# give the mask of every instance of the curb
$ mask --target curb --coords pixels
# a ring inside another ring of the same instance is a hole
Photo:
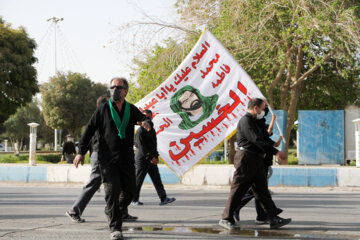
[[[302,166],[274,166],[272,175],[269,181],[269,186],[310,187],[360,187],[360,168],[352,167],[340,167]],[[44,164],[35,166],[31,166],[24,164],[0,164],[0,181],[21,182],[38,182],[61,183],[73,183],[71,182],[86,183],[89,179],[91,169],[91,165],[86,165],[76,168],[72,165],[54,165]],[[159,169],[162,180],[164,184],[178,184],[199,186],[204,185],[225,186],[230,184],[232,179],[233,173],[235,169],[232,165],[197,165],[190,170],[179,179],[166,165],[159,164]],[[152,183],[150,178],[147,174],[144,183]]]

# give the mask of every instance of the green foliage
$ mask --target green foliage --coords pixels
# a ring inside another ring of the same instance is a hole
[[[14,113],[18,107],[23,106],[32,99],[32,96],[39,91],[36,76],[36,71],[33,65],[36,61],[34,54],[36,46],[35,41],[31,39],[23,28],[13,29],[9,23],[6,23],[0,16],[0,115],[10,115]]]
[[[96,108],[96,101],[99,96],[104,95],[108,95],[108,91],[106,86],[102,84],[96,84],[89,79],[85,74],[75,73],[70,72],[66,73],[58,72],[56,76],[50,78],[49,83],[45,83],[41,86],[42,100],[42,106],[45,119],[47,124],[53,128],[66,130],[75,137],[80,133],[81,127],[87,123]]]
[[[27,154],[22,154],[18,156],[17,156],[13,154],[3,154],[1,155],[0,156],[0,163],[28,163],[29,161],[29,155]],[[41,155],[37,154],[36,157],[36,162],[37,164],[52,163],[56,163],[60,162],[61,158],[61,154],[55,154]]]
[[[29,135],[30,127],[26,124],[33,122],[39,123],[41,122],[41,118],[40,111],[38,107],[36,102],[30,102],[25,106],[18,108],[15,114],[12,115],[4,122],[5,132],[3,135],[10,139],[13,142],[21,142],[22,140],[23,139],[28,137]]]
[[[164,81],[168,78],[170,74],[174,71],[183,60],[186,55],[191,49],[191,48],[194,43],[194,39],[188,42],[184,42],[180,44],[172,39],[167,39],[164,44],[164,46],[157,45],[144,59],[135,59],[133,60],[137,68],[133,70],[137,78],[136,83],[131,81],[129,92],[127,99],[131,102],[136,103],[160,85]]]
[[[291,165],[298,165],[298,161],[296,149],[289,149],[288,154],[288,164]]]

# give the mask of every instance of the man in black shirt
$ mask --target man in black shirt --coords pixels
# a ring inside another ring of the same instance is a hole
[[[111,239],[123,239],[121,228],[122,226],[122,213],[130,203],[133,197],[135,189],[135,180],[134,157],[133,147],[134,141],[134,125],[139,124],[147,130],[151,129],[149,122],[139,109],[125,100],[128,90],[128,82],[123,78],[113,78],[110,83],[110,87],[111,97],[108,103],[104,103],[97,108],[87,125],[79,143],[79,152],[74,161],[76,168],[80,162],[82,165],[84,161],[84,156],[87,151],[87,147],[93,135],[98,131],[99,135],[99,145],[98,158],[104,185],[106,206],[105,211],[107,215]]]
[[[71,140],[73,140],[71,135],[68,135],[67,137],[67,141],[63,144],[63,148],[61,161],[67,160],[65,161],[68,163],[73,163],[74,157],[76,153],[75,145],[73,141]]]
[[[256,199],[260,202],[262,206],[265,210],[270,220],[270,229],[278,228],[291,222],[291,219],[284,219],[276,216],[283,211],[277,208],[272,200],[269,192],[264,170],[264,161],[265,153],[270,152],[281,159],[286,159],[286,153],[279,151],[270,144],[265,142],[260,128],[256,123],[256,119],[261,119],[264,115],[265,103],[264,99],[254,98],[248,102],[248,111],[240,120],[237,127],[237,141],[240,148],[236,153],[234,160],[234,165],[236,169],[234,173],[233,180],[231,186],[230,195],[228,199],[226,207],[222,215],[222,219],[219,221],[219,225],[228,229],[239,229],[234,220],[233,213],[248,190],[251,187]]]
[[[137,149],[135,157],[136,181],[136,191],[133,200],[132,205],[143,205],[143,203],[139,201],[139,197],[141,188],[146,175],[148,173],[154,185],[158,195],[160,199],[160,205],[164,205],[172,202],[176,200],[175,198],[168,198],[160,177],[159,170],[157,165],[159,161],[158,158],[159,154],[157,150],[157,142],[156,133],[153,127],[150,131],[147,131],[140,126],[135,135],[135,145]],[[152,120],[152,111],[147,109],[143,111],[146,117]],[[150,124],[153,125],[152,121]]]

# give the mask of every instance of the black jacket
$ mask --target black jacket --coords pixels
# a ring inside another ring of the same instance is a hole
[[[148,131],[142,127],[138,127],[140,128],[136,131],[135,138],[135,146],[137,149],[135,157],[135,162],[138,164],[150,164],[150,160],[154,158],[159,156],[159,154],[157,150],[157,140],[156,133],[153,127],[153,123],[151,122],[150,124],[152,128],[150,131]]]
[[[262,130],[254,117],[250,113],[246,113],[239,121],[237,127],[237,133],[236,135],[238,146],[250,150],[250,151],[262,154],[266,153],[270,153],[275,155],[278,151],[271,143],[267,142],[264,138],[264,134]]]
[[[133,150],[134,140],[134,127],[137,122],[146,120],[146,118],[137,107],[130,103],[130,118],[125,131],[126,137],[122,140],[118,135],[118,131],[111,115],[110,107],[108,103],[103,103],[96,109],[87,125],[79,143],[79,154],[84,154],[87,152],[89,144],[96,131],[98,131],[99,142],[98,145],[99,160],[101,164],[112,162],[122,165],[134,165],[134,154]],[[125,106],[123,107],[120,113],[115,103],[113,104],[121,119],[123,118]]]
[[[275,142],[270,138],[271,135],[269,134],[267,130],[268,130],[268,125],[266,124],[266,120],[265,118],[261,118],[263,119],[256,120],[256,122],[259,127],[260,128],[264,138],[265,142],[273,146]],[[272,151],[266,152],[266,154],[264,160],[265,167],[266,166],[270,166],[272,165],[273,155],[273,149],[270,150]]]

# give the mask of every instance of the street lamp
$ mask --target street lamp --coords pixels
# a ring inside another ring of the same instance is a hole
[[[54,31],[55,39],[55,48],[54,46],[55,52],[55,76],[57,72],[57,48],[56,37],[57,23],[64,20],[64,18],[59,18],[53,17],[46,20],[49,21],[47,22],[51,21],[53,22],[55,27]],[[58,145],[58,133],[57,129],[54,129],[54,151],[57,151]]]
[[[356,149],[356,167],[360,167],[360,118],[356,119],[352,121],[355,123],[355,141],[356,147],[355,145]]]
[[[29,159],[29,164],[33,166],[37,165],[36,164],[36,142],[37,132],[37,128],[39,125],[38,123],[33,122],[28,124],[29,127],[30,125],[30,136]]]

